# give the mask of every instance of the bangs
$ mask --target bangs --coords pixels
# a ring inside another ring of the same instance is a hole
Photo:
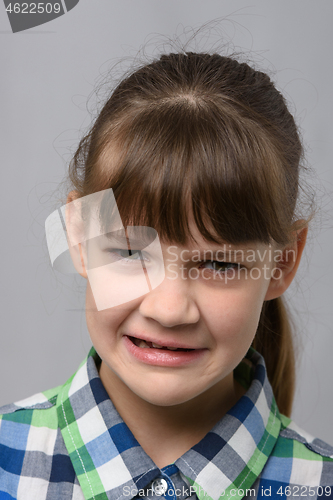
[[[255,241],[267,244],[273,240],[282,245],[287,243],[286,236],[291,224],[297,193],[290,193],[290,188],[284,180],[283,154],[275,144],[268,127],[264,128],[242,110],[223,101],[223,112],[218,104],[197,102],[183,96],[177,100],[161,102],[141,109],[129,110],[124,120],[105,133],[98,167],[103,172],[104,184],[102,189],[112,188],[124,226],[148,226],[154,228],[162,241],[173,242],[183,245],[194,239],[189,226],[189,218],[192,217],[201,235],[208,241],[218,243],[224,241],[235,245]]]

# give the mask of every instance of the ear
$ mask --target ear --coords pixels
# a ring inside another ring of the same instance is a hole
[[[65,216],[67,233],[69,250],[75,268],[78,273],[85,278],[87,278],[86,264],[87,260],[84,233],[84,226],[81,217],[81,206],[78,192],[73,190],[68,195],[65,210]]]
[[[299,265],[306,241],[308,230],[307,226],[303,228],[293,231],[293,242],[282,249],[276,251],[275,254],[276,263],[272,268],[272,275],[268,289],[264,300],[271,300],[280,296],[286,291],[294,278]],[[300,220],[301,223],[306,221]]]

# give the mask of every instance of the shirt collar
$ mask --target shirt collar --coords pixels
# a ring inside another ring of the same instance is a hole
[[[108,395],[100,379],[96,365],[98,358],[96,351],[92,348],[87,358],[80,366],[78,370],[64,385],[58,396],[57,405],[59,423],[66,447],[86,499],[100,499],[129,500],[154,479],[161,476],[161,471],[144,451],[118,413]],[[201,500],[210,498],[216,500],[222,495],[228,498],[228,492],[234,488],[246,490],[250,488],[262,470],[276,442],[281,426],[280,415],[267,377],[264,358],[251,347],[244,360],[234,371],[235,378],[242,384],[247,384],[248,390],[200,442],[176,460],[175,464]]]

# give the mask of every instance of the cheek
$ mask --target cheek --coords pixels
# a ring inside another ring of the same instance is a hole
[[[221,290],[219,294],[206,294],[201,309],[206,324],[217,341],[221,341],[230,342],[234,344],[244,339],[252,341],[257,329],[263,302],[260,293],[252,287],[245,289],[232,289],[229,286],[229,290]]]
[[[86,294],[86,318],[88,330],[92,341],[95,347],[99,343],[108,344],[112,344],[115,339],[117,330],[121,324],[133,310],[133,304],[131,303],[125,304],[108,309],[99,311],[98,312],[90,285],[88,280]]]

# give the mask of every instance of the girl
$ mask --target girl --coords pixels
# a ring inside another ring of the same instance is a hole
[[[64,224],[74,269],[87,279],[86,320],[94,347],[76,373],[62,386],[1,409],[0,426],[0,499],[121,499],[139,497],[177,499],[261,498],[312,497],[333,497],[333,448],[308,434],[290,420],[294,387],[294,355],[288,312],[282,296],[294,278],[305,244],[310,217],[297,213],[300,162],[303,151],[295,123],[284,100],[267,75],[229,57],[216,54],[179,53],[164,55],[125,78],[112,93],[87,136],[83,138],[69,168],[73,189],[68,195],[67,205],[51,216],[47,224],[51,262],[65,270],[66,262],[61,231]]]

